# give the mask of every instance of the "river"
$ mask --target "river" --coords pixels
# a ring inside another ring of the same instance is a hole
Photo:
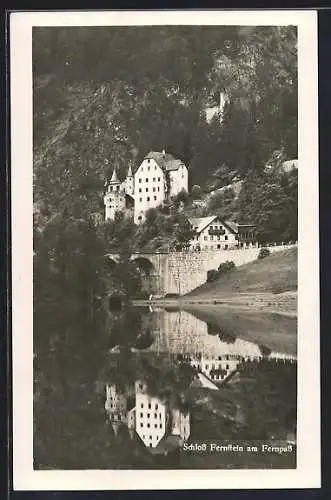
[[[273,440],[295,444],[297,375],[296,370],[296,320],[275,314],[243,311],[219,306],[215,309],[200,306],[189,310],[157,307],[125,308],[101,314],[93,328],[76,320],[47,336],[35,335],[34,398],[34,466],[38,469],[196,468],[206,468],[295,467],[295,453],[267,457],[263,454],[193,453],[184,451],[184,444],[218,442],[262,442]]]

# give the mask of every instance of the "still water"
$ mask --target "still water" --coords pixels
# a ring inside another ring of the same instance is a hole
[[[236,443],[245,441],[262,443],[272,440],[295,444],[296,422],[296,320],[272,314],[246,312],[223,308],[200,308],[185,310],[146,307],[142,308],[126,308],[100,315],[92,328],[77,321],[62,325],[61,332],[51,332],[47,339],[42,334],[35,334],[34,435],[34,465],[39,469],[191,468],[284,468],[295,467],[295,453],[278,455],[186,452],[188,445],[197,443],[224,442]]]

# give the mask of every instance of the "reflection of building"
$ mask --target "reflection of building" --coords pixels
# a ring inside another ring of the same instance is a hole
[[[135,428],[137,433],[147,447],[156,447],[165,434],[166,428],[166,424],[167,410],[165,405],[158,397],[151,397],[148,393],[146,384],[142,382],[136,382],[135,387],[136,391],[136,426]]]
[[[222,355],[224,356],[212,357],[192,357],[190,364],[199,371],[200,371],[209,378],[214,381],[221,381],[225,379],[232,373],[236,371],[240,363],[244,358],[239,355]]]
[[[147,385],[142,381],[136,381],[134,387],[125,393],[118,390],[115,385],[106,385],[106,397],[105,408],[115,434],[117,434],[120,426],[124,424],[129,430],[132,438],[135,431],[146,447],[156,449],[161,443],[165,443],[168,438],[177,437],[177,444],[187,440],[190,435],[190,412],[184,413],[180,410],[163,401],[156,396],[151,396],[148,391]],[[134,397],[130,406],[130,392],[134,391]]]
[[[113,384],[106,386],[106,397],[105,408],[108,414],[113,430],[117,434],[121,424],[125,424],[128,428],[130,430],[134,429],[135,423],[135,408],[130,405],[130,393],[124,394],[117,390],[116,386]]]
[[[296,356],[271,350],[250,341],[224,334],[218,326],[209,324],[184,310],[170,311],[160,309],[157,311],[158,328],[154,330],[155,338],[153,342],[145,351],[161,355],[168,354],[178,358],[183,358],[200,372],[214,382],[222,381],[237,370],[240,361],[259,361],[263,359],[295,362]]]
[[[214,216],[196,218],[189,218],[189,221],[195,230],[195,235],[191,241],[190,246],[192,250],[224,250],[231,249],[254,246],[257,244],[255,236],[255,225],[245,225],[230,221],[223,221],[216,215]]]

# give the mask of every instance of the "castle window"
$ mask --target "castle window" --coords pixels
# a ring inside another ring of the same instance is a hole
[[[140,423],[140,427],[142,428],[143,427],[143,423]]]
[[[161,424],[160,422],[159,427],[162,428],[162,423]]]
[[[142,191],[142,189],[140,187],[139,190],[140,194]]]
[[[142,216],[139,216],[138,219],[140,222],[142,220]],[[143,405],[142,406],[143,408]]]
[[[217,236],[217,240],[219,241],[220,240],[220,236]]]
[[[160,418],[162,418],[161,412],[159,415]]]
[[[147,418],[150,418],[150,413],[147,413]]]
[[[228,240],[228,236],[226,234],[225,236],[225,240]]]
[[[140,179],[139,177],[139,183],[143,182],[142,181],[141,177]]]
[[[147,423],[147,428],[150,428],[150,423]]]
[[[217,246],[217,249],[221,249],[221,245],[219,243]]]
[[[229,369],[229,364],[226,364],[226,369]]]
[[[142,198],[139,198],[139,201],[142,202]]]
[[[159,182],[161,180],[159,176],[158,179]]]
[[[147,201],[150,201],[150,197],[147,197]]]
[[[148,171],[150,171],[150,166],[148,166]]]
[[[158,404],[155,404],[155,408],[157,411],[158,407]]]
[[[153,179],[154,183],[156,180],[156,178],[154,176]]]
[[[148,178],[146,178],[146,184],[148,182]]]
[[[149,403],[148,406],[149,409],[151,409],[151,403]]]
[[[204,236],[204,241],[207,241],[207,236]]]
[[[157,428],[157,424],[155,424],[154,427]]]
[[[146,192],[148,192],[148,188],[146,188]]]
[[[147,163],[150,163],[150,159],[146,160],[149,162]]]
[[[160,189],[158,186],[158,189],[157,187],[159,193]]]
[[[153,192],[157,191],[156,190],[155,186],[154,188],[153,186]]]
[[[143,413],[140,413],[140,417],[142,418],[143,417]]]
[[[157,198],[158,197],[154,196],[154,200],[157,200]]]

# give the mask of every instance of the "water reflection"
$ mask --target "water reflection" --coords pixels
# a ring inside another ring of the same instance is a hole
[[[189,392],[190,388],[197,388],[218,391],[236,375],[247,371],[247,367],[268,364],[271,370],[283,363],[295,363],[295,356],[273,351],[267,346],[242,339],[221,331],[218,325],[201,320],[188,312],[177,308],[148,308],[129,309],[117,317],[113,312],[108,317],[110,338],[109,363],[104,374],[106,396],[105,407],[108,419],[115,434],[125,427],[132,438],[137,435],[141,442],[152,451],[166,453],[170,449],[180,445],[191,436],[191,417]]]
[[[134,383],[127,385],[124,390],[120,391],[115,384],[106,384],[106,397],[105,408],[112,427],[117,436],[120,428],[124,425],[128,429],[131,439],[137,434],[145,446],[159,452],[163,451],[167,453],[169,449],[179,446],[190,437],[190,411],[185,412],[178,408],[172,406],[170,401],[166,401],[157,396],[150,393],[147,384],[139,379]]]
[[[227,328],[223,329],[211,318],[206,321],[187,311],[172,309],[123,307],[98,318],[95,328],[72,321],[67,328],[50,333],[48,338],[41,335],[35,336],[35,463],[37,467],[60,468],[152,468],[157,467],[220,468],[220,458],[183,457],[179,452],[184,441],[215,439],[267,439],[272,436],[283,439],[296,432],[296,371],[295,356],[273,349],[265,342],[254,342],[236,335]],[[90,438],[85,437],[88,425]],[[266,467],[262,460],[259,466]],[[229,466],[227,461],[221,467]]]

